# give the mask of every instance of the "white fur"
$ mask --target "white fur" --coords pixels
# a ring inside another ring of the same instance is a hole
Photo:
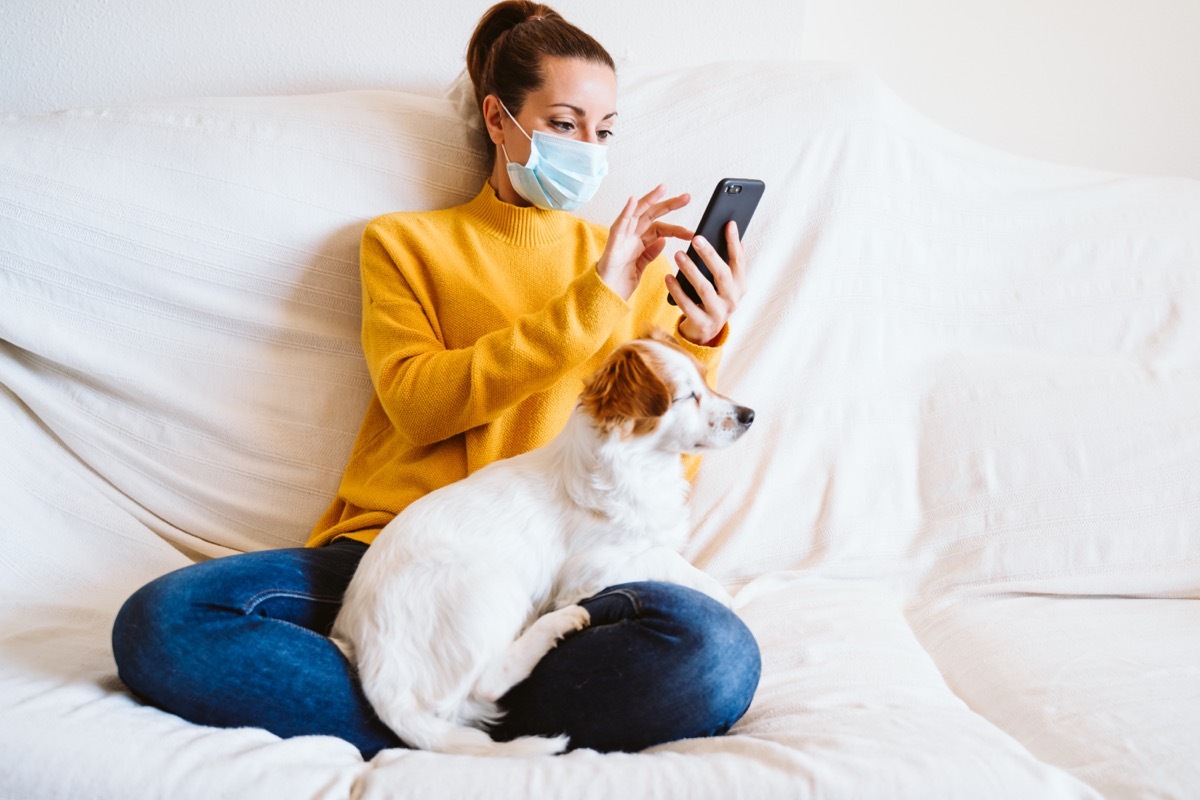
[[[559,436],[541,449],[495,463],[412,504],[383,530],[365,554],[349,586],[331,637],[356,662],[364,691],[380,718],[409,746],[449,753],[524,755],[559,753],[567,747],[567,737],[525,737],[509,743],[494,742],[481,728],[501,717],[496,701],[522,680],[561,638],[588,625],[588,614],[577,602],[612,584],[640,580],[663,580],[690,586],[730,604],[721,585],[677,555],[686,534],[686,483],[680,457],[682,452],[726,446],[750,426],[733,402],[709,390],[692,359],[672,345],[642,339],[624,347],[640,347],[675,399],[654,430],[635,436],[620,428],[607,431],[578,406]]]

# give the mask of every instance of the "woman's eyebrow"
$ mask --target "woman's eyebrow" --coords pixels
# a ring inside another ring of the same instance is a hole
[[[551,104],[551,107],[566,107],[572,110],[580,117],[585,117],[586,115],[585,111],[581,108],[567,103],[557,103],[555,104]],[[602,121],[617,116],[618,112],[614,111],[602,117]]]

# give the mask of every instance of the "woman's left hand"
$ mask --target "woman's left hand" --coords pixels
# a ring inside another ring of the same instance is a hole
[[[684,315],[679,325],[679,332],[694,344],[707,345],[718,337],[744,295],[746,285],[744,253],[736,223],[731,220],[725,228],[730,262],[725,262],[708,241],[698,235],[692,240],[693,246],[713,276],[712,283],[704,278],[696,264],[682,250],[676,254],[675,259],[680,270],[688,279],[701,299],[702,305],[697,305],[684,291],[674,275],[666,276],[667,289]]]

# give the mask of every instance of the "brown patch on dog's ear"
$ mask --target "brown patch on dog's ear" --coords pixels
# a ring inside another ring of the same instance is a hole
[[[581,407],[595,420],[603,434],[621,427],[624,436],[648,434],[657,427],[659,419],[671,407],[671,391],[650,362],[652,358],[635,344],[628,344],[615,351],[601,367],[588,380],[580,400]]]

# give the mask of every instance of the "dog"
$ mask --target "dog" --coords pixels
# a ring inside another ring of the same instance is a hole
[[[701,364],[663,333],[656,332],[618,347],[589,379],[562,432],[545,446],[489,465],[414,502],[386,526],[365,553],[348,587],[330,636],[357,667],[363,691],[380,718],[409,746],[445,753],[512,756],[557,754],[569,746],[567,736],[529,736],[496,743],[484,730],[503,716],[496,702],[531,673],[537,663],[566,636],[589,625],[589,613],[578,603],[608,586],[630,581],[659,580],[690,586],[730,606],[731,599],[719,583],[678,555],[687,534],[687,484],[680,455],[727,446],[743,436],[755,413],[710,389]]]

